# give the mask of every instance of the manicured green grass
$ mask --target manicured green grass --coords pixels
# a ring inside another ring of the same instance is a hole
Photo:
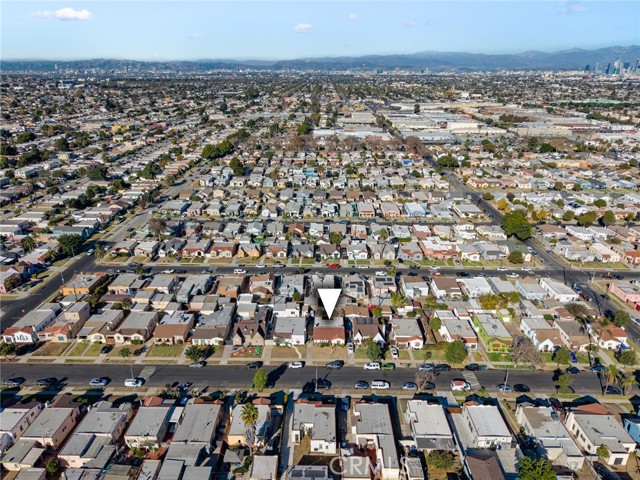
[[[487,355],[490,361],[495,362],[512,362],[512,358],[509,354],[505,354],[493,352],[489,352],[491,353],[487,353]]]
[[[76,342],[76,344],[68,351],[67,356],[82,356],[84,352],[88,347],[89,345],[88,343],[80,342]]]
[[[87,357],[87,356],[96,357],[100,354],[100,351],[104,345],[104,344],[97,343],[93,343],[89,345],[89,347],[84,351],[85,352],[81,355]]]
[[[158,344],[151,347],[146,356],[149,357],[170,357],[172,358],[179,357],[182,353],[184,349],[184,345],[162,345]]]

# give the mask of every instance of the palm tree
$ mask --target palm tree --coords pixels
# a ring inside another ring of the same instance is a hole
[[[259,414],[256,406],[251,403],[247,403],[243,405],[241,413],[241,418],[246,427],[245,437],[248,445],[253,445],[255,425]]]
[[[400,292],[393,292],[390,296],[391,303],[392,305],[396,310],[400,308],[405,306],[407,304],[406,299]]]
[[[604,373],[606,387],[610,386],[611,385],[620,379],[621,375],[620,371],[619,371],[615,365],[610,365],[608,369]]]
[[[633,386],[638,384],[638,382],[633,375],[628,377],[624,378],[621,382],[622,391],[625,396],[629,394]]]

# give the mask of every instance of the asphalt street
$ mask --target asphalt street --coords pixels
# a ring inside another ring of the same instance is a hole
[[[198,369],[180,365],[133,365],[133,374],[146,379],[145,387],[159,387],[176,382],[191,382],[197,387],[205,387],[230,389],[235,388],[249,388],[256,370],[250,369],[243,365],[206,366]],[[269,381],[274,383],[276,388],[301,388],[316,377],[326,379],[332,382],[332,390],[352,389],[356,381],[388,380],[393,389],[400,389],[404,382],[415,381],[416,368],[399,368],[393,371],[373,371],[355,367],[344,367],[338,371],[321,367],[306,367],[302,369],[289,369],[283,364],[279,366],[269,366],[265,367],[269,375]],[[73,364],[22,364],[2,363],[1,378],[22,377],[26,378],[25,387],[33,387],[38,379],[55,376],[70,387],[89,386],[90,379],[100,375],[111,378],[110,387],[122,388],[126,378],[130,378],[131,372],[130,366],[123,364],[113,365],[103,364],[97,369],[95,365]],[[475,390],[483,386],[488,392],[497,393],[496,386],[505,381],[507,371],[495,369],[472,373],[455,370],[440,373],[435,382],[437,389],[448,390],[452,379],[467,379]],[[525,384],[536,394],[552,394],[556,392],[553,372],[510,369],[507,380],[510,385]],[[572,386],[576,394],[601,394],[601,384],[598,376],[588,371],[572,376],[573,382]]]

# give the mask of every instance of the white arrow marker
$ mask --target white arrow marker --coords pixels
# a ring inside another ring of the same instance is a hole
[[[338,300],[340,296],[342,289],[338,288],[318,288],[317,291],[329,319],[331,318]]]

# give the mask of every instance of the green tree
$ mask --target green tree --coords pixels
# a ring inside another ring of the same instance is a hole
[[[78,254],[80,251],[84,242],[82,236],[77,234],[63,234],[58,237],[58,243],[62,251],[67,255],[72,256]]]
[[[630,393],[632,388],[636,385],[638,385],[638,382],[633,374],[621,380],[621,386],[623,395],[628,396]]]
[[[554,152],[557,150],[551,144],[547,143],[542,143],[544,144],[541,144],[539,149],[539,153],[547,153]]]
[[[12,343],[0,343],[0,355],[2,355],[5,359],[11,354],[15,354],[16,350],[16,345]]]
[[[438,331],[441,327],[441,320],[439,317],[435,315],[430,318],[429,323],[429,327],[430,327],[432,331]]]
[[[522,252],[518,250],[513,250],[515,251],[510,252],[508,256],[508,257],[509,262],[516,264],[523,264],[524,262],[524,257]]]
[[[589,211],[591,212],[586,212],[582,214],[581,214],[577,217],[577,221],[579,225],[584,227],[588,227],[594,224],[596,220],[596,213],[593,211]]]
[[[394,292],[390,294],[390,299],[392,307],[397,310],[398,309],[404,307],[407,303],[405,296],[402,293],[398,292]]]
[[[598,199],[593,202],[593,203],[595,207],[602,208],[607,206],[607,205],[606,201],[603,199]]]
[[[575,217],[575,215],[574,211],[570,210],[566,210],[563,215],[563,219],[564,221],[568,222],[572,221]]]
[[[297,131],[298,135],[305,135],[310,134],[313,128],[313,126],[311,122],[307,119],[304,122],[297,127]]]
[[[266,371],[261,367],[255,372],[253,379],[253,387],[261,390],[266,387],[268,380],[268,375]]]
[[[164,219],[159,217],[151,217],[148,221],[148,226],[149,232],[155,236],[160,240],[160,236],[166,227],[166,223]]]
[[[414,110],[414,114],[418,114],[420,111],[420,104],[415,104],[414,107],[413,112]]]
[[[27,252],[31,252],[32,251],[37,247],[37,243],[35,239],[31,236],[25,236],[21,241],[21,245],[23,249]]]
[[[58,459],[54,457],[49,457],[51,458],[48,458],[45,464],[45,468],[48,475],[51,478],[56,476],[60,470],[61,467]]]
[[[611,320],[616,326],[620,327],[624,327],[630,323],[631,319],[629,314],[625,311],[621,310],[618,310],[612,315]]]
[[[562,182],[558,181],[556,182],[555,182],[553,186],[554,190],[560,191],[564,189],[564,185]]]
[[[204,359],[207,353],[207,347],[195,345],[192,345],[185,350],[184,355],[188,359],[193,363],[199,362]]]
[[[556,381],[556,387],[560,393],[567,393],[571,390],[568,388],[572,385],[573,381],[572,376],[567,373],[561,373],[558,377]]]
[[[484,192],[482,196],[483,199],[487,201],[490,201],[494,199],[495,198],[493,194],[490,192]]]
[[[619,381],[621,377],[621,373],[620,372],[615,365],[610,365],[608,369],[605,371],[603,373],[605,381],[605,387],[608,387]]]
[[[503,218],[502,226],[505,231],[506,235],[510,236],[514,235],[521,240],[525,240],[531,237],[532,231],[530,224],[528,222],[526,214],[521,210],[517,210],[507,214]]]
[[[303,296],[301,292],[295,291],[292,296],[292,300],[295,302],[299,303],[302,302],[303,298]]]
[[[378,233],[380,237],[380,238],[383,242],[387,240],[389,236],[388,230],[385,228],[381,228]]]
[[[247,403],[242,406],[241,415],[241,419],[246,426],[250,426],[254,425],[258,418],[259,414],[256,406],[251,403]]]
[[[518,460],[517,471],[519,480],[556,480],[556,474],[548,460],[542,458],[536,459],[524,456]]]
[[[598,447],[597,446],[596,453],[597,455],[605,460],[609,458],[610,454],[610,452],[607,446],[603,444]]]
[[[343,238],[343,235],[339,232],[331,232],[329,235],[329,240],[331,244],[337,245],[341,243]]]
[[[457,340],[448,344],[445,352],[445,356],[446,360],[450,363],[454,363],[458,364],[463,362],[467,358],[468,354],[463,342],[461,340]]]
[[[232,157],[234,158],[230,161],[229,166],[233,171],[233,175],[236,176],[242,176],[244,173],[244,167],[243,163],[236,157]]]
[[[571,356],[569,351],[566,347],[562,347],[558,349],[557,349],[553,357],[557,365],[569,365],[571,360]]]
[[[630,348],[628,348],[618,353],[618,361],[622,364],[626,366],[633,366],[637,364],[637,356],[636,351]]]
[[[367,357],[372,361],[377,361],[382,359],[382,349],[380,345],[371,339],[367,339],[365,342],[365,349]]]
[[[601,221],[602,225],[607,226],[615,224],[616,219],[615,216],[614,212],[610,210],[606,210],[601,218]]]
[[[450,469],[454,465],[455,461],[455,456],[450,451],[440,450],[433,450],[427,455],[426,460],[427,465],[431,468],[446,471]]]

